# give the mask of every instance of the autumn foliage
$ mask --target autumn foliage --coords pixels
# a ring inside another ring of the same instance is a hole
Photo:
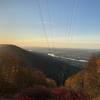
[[[0,61],[0,65],[3,67],[0,67],[0,95],[2,96],[4,95],[9,96],[14,94],[25,88],[30,87],[28,86],[41,85],[39,84],[44,85],[46,86],[47,84],[45,75],[43,74],[44,73],[36,69],[34,69],[28,66],[26,66],[25,62],[22,61],[18,59],[12,55],[10,54],[6,54],[6,57],[5,54],[2,54],[0,58],[3,58]]]
[[[88,95],[84,93],[80,92],[78,92],[67,90],[64,88],[55,88],[51,89],[46,87],[40,86],[37,86],[23,90],[21,93],[15,95],[14,98],[14,100],[90,100]]]
[[[100,94],[100,58],[98,57],[92,57],[89,61],[87,65],[83,70],[67,79],[66,79],[65,83],[65,87],[61,88],[60,85],[58,88],[56,81],[48,77],[40,70],[27,65],[24,60],[20,59],[15,55],[14,55],[11,53],[2,53],[2,55],[0,51],[0,54],[0,92],[0,96],[6,98],[12,98],[13,96],[13,100],[91,100],[91,98],[99,98]],[[65,75],[62,73],[56,73],[62,81],[63,77],[61,76]],[[55,75],[54,77],[56,78]],[[55,70],[56,72],[56,69]]]
[[[79,73],[71,77],[65,81],[65,85],[67,89],[68,88],[76,91],[84,91],[84,92],[89,94],[91,97],[92,98],[97,97],[95,96],[100,96],[100,75],[99,71],[100,65],[100,57],[96,56],[95,56],[91,57],[91,58],[88,63],[84,70],[83,70]]]

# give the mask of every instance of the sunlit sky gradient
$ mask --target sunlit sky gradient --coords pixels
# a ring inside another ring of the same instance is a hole
[[[0,42],[1,44],[6,43],[17,44],[15,45],[24,46],[43,47],[48,47],[47,43],[50,47],[75,48],[94,48],[92,49],[100,48],[100,0],[0,0]],[[47,39],[45,39],[45,36],[42,24],[40,23],[44,24],[45,30],[47,33]],[[41,14],[44,20],[41,23]],[[39,7],[39,3],[40,5],[40,10]],[[48,39],[48,43],[47,42]]]

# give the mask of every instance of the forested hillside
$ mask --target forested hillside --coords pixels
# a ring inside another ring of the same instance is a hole
[[[77,64],[76,66],[71,65],[64,61],[57,58],[54,58],[50,56],[39,53],[34,52],[30,52],[23,49],[14,45],[0,45],[0,66],[11,67],[16,65],[17,66],[31,67],[32,68],[41,70],[46,76],[47,77],[48,77],[56,81],[59,86],[64,84],[65,79],[66,79],[72,75],[80,71],[81,69],[82,68],[78,68]]]
[[[97,98],[99,98],[100,90],[100,58],[99,56],[95,56],[91,57],[91,58],[86,66],[84,66],[84,69],[81,69],[76,66],[73,66],[62,60],[48,56],[43,54],[37,53],[33,53],[25,50],[13,45],[1,45],[0,48],[0,98],[9,98],[12,100],[40,100],[40,98],[42,98],[41,100],[58,100],[59,97],[59,100],[89,100]]]
[[[91,97],[92,98],[94,98],[100,96],[100,56],[99,55],[95,56],[91,57],[91,58],[87,66],[86,65],[86,69],[82,70],[82,71],[75,75],[74,75],[65,81],[65,85],[66,87],[76,91],[84,91],[84,92],[89,94]]]

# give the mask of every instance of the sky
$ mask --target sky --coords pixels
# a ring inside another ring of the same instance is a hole
[[[66,48],[87,48],[100,49],[100,0],[0,0],[0,44],[14,44],[19,46],[23,46],[42,47],[47,47]]]

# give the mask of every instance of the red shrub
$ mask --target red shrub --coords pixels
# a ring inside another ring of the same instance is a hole
[[[15,96],[14,99],[15,100],[48,100],[46,99],[51,98],[51,93],[50,89],[47,88],[43,86],[36,86],[32,88],[28,88],[23,91]]]
[[[20,93],[15,96],[14,99],[15,100],[90,100],[88,97],[88,95],[84,93],[80,92],[78,92],[67,90],[64,88],[58,88],[50,89],[46,87],[42,86],[35,86],[37,87],[29,88],[28,88],[24,90]]]

